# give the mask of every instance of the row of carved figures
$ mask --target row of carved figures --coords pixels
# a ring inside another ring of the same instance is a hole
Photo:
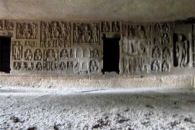
[[[122,70],[124,74],[135,73],[144,72],[146,73],[150,71],[157,72],[169,72],[170,70],[170,65],[167,60],[165,60],[161,63],[159,60],[155,59],[151,62],[151,66],[149,63],[146,63],[145,59],[140,58],[136,58],[130,57],[132,58],[124,58],[123,61],[123,70]]]
[[[24,60],[30,61],[34,60],[35,61],[41,61],[42,59],[43,56],[45,60],[46,59],[47,59],[51,61],[55,61],[59,58],[63,60],[63,59],[74,58],[100,58],[102,54],[101,54],[102,52],[100,50],[96,49],[90,49],[92,50],[85,48],[87,49],[82,50],[82,48],[78,48],[74,49],[62,49],[59,53],[59,49],[50,49],[42,51],[45,53],[42,53],[41,49],[36,49],[34,52],[30,49],[26,49],[24,52]],[[22,48],[17,46],[18,47],[14,47],[13,54],[13,59],[16,60],[21,60],[22,58]]]
[[[29,62],[14,62],[13,66],[14,70],[18,70],[23,71],[29,70],[44,71],[58,71],[56,70],[65,71],[72,71],[77,74],[86,73],[90,73],[97,72],[99,69],[99,63],[95,60],[89,60],[91,61],[84,62],[82,63],[73,61],[61,62],[44,62],[42,65],[42,62],[35,62],[37,63]]]
[[[59,53],[59,50],[57,49],[52,49],[44,50],[44,60],[50,61],[54,61],[58,60],[59,57],[61,61],[62,60],[70,58],[101,58],[102,53],[101,51],[97,49],[93,49],[91,50],[87,48],[86,47],[83,51],[83,49],[79,47],[75,49],[68,48],[70,49],[62,49]]]

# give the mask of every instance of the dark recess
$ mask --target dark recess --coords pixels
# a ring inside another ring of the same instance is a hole
[[[1,72],[10,73],[10,58],[11,42],[11,38],[9,37],[0,37],[0,70]]]
[[[104,73],[107,72],[115,72],[119,74],[119,42],[120,38],[116,37],[118,38],[109,38],[103,37],[103,44],[104,42],[103,47],[103,68],[102,72]]]

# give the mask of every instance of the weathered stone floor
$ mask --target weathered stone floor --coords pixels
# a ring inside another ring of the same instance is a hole
[[[195,91],[187,89],[183,90],[154,90],[125,89],[105,90],[75,89],[67,90],[63,89],[59,90],[37,89],[22,89],[10,88],[10,89],[2,87],[0,90],[0,130],[195,130]]]

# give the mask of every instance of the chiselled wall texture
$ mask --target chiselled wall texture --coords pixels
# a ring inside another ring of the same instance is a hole
[[[129,74],[166,73],[170,73],[176,69],[180,70],[195,67],[195,32],[193,24],[179,23],[169,22],[171,23],[137,23],[113,21],[93,22],[79,22],[57,21],[32,21],[4,20],[0,20],[0,36],[10,36],[12,41],[11,46],[11,73],[43,73],[66,74],[100,74],[103,67],[103,41],[102,37],[105,36],[108,38],[116,37],[120,37],[119,47],[120,45],[120,55],[119,66],[120,74]],[[111,45],[110,49],[112,49]]]

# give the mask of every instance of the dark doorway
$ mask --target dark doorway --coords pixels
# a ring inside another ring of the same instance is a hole
[[[103,48],[103,73],[108,72],[117,72],[119,75],[119,42],[120,38],[103,38],[104,43]]]
[[[11,38],[9,37],[0,37],[0,71],[3,72],[10,73],[10,58],[11,42]]]

